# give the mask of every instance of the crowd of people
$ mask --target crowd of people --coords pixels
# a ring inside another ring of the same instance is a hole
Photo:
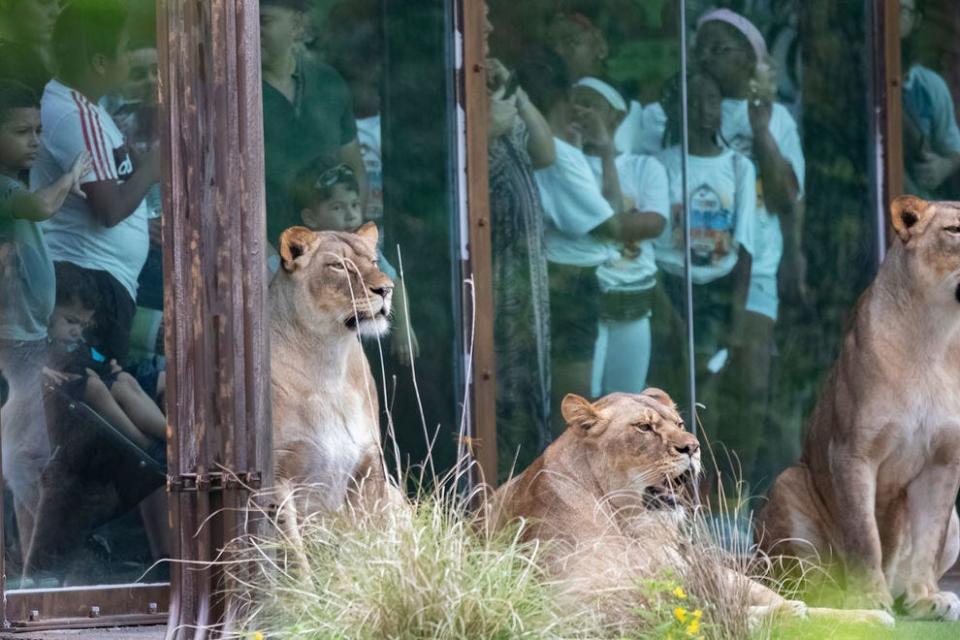
[[[77,0],[63,5],[55,0],[0,3],[0,243],[0,370],[8,388],[2,410],[3,472],[5,485],[12,495],[21,553],[26,555],[35,527],[46,526],[35,519],[44,497],[43,476],[58,443],[50,441],[47,419],[68,419],[51,413],[46,388],[56,390],[57,396],[87,403],[110,425],[139,448],[162,463],[165,453],[164,376],[157,366],[145,377],[131,353],[131,339],[140,296],[140,279],[152,247],[157,245],[159,158],[153,121],[157,104],[156,53],[151,36],[132,43],[128,4],[119,0]],[[144,508],[146,519],[165,521],[162,492]],[[156,558],[166,553],[164,526],[150,536]]]
[[[618,391],[638,393],[652,381],[670,388],[683,388],[682,378],[669,376],[684,366],[688,227],[698,401],[708,406],[724,405],[710,435],[731,442],[763,413],[779,301],[778,272],[799,270],[804,162],[797,125],[787,109],[774,101],[766,41],[750,21],[728,9],[706,11],[698,20],[689,76],[666,78],[656,100],[645,105],[626,97],[604,71],[609,48],[602,30],[584,13],[560,10],[542,15],[541,37],[514,55],[516,89],[494,75],[490,88],[492,149],[511,143],[503,133],[526,127],[529,141],[536,139],[528,124],[539,116],[523,115],[523,108],[536,110],[548,124],[554,161],[536,164],[521,157],[534,182],[522,185],[535,208],[542,209],[543,234],[530,225],[521,233],[501,234],[497,227],[516,227],[516,197],[493,202],[494,258],[511,255],[511,245],[537,245],[534,253],[546,264],[550,295],[526,300],[549,325],[540,342],[549,342],[549,358],[539,371],[527,367],[522,374],[552,381],[552,392],[542,395],[543,414],[498,416],[498,427],[509,448],[526,447],[533,433],[542,443],[560,426],[559,400],[568,391],[594,397]],[[526,322],[524,314],[502,314],[498,308],[497,340],[512,341],[510,322]],[[495,283],[496,304],[509,312],[508,283]],[[681,121],[681,82],[687,86],[688,122]],[[686,185],[680,132],[687,125]],[[506,371],[509,386],[500,390],[509,397],[517,386],[513,372]],[[533,269],[516,277],[532,281],[540,275]],[[501,69],[504,63],[495,60],[488,68]],[[502,429],[512,419],[516,429]]]

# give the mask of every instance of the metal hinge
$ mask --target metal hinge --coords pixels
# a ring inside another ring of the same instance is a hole
[[[168,476],[166,489],[170,492],[216,492],[228,489],[251,489],[255,490],[260,488],[262,477],[260,471],[247,471],[234,473],[214,472],[181,474],[177,476]]]

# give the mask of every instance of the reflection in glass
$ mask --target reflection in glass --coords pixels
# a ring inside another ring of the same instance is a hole
[[[536,301],[549,299],[549,314],[540,314],[549,331],[539,330],[536,334],[549,353],[547,384],[550,414],[547,420],[536,402],[518,403],[511,396],[515,387],[499,384],[501,377],[512,384],[517,378],[511,370],[516,348],[525,349],[521,332],[495,331],[498,378],[498,449],[501,480],[510,470],[522,471],[564,427],[559,402],[568,392],[593,397],[617,391],[636,392],[651,384],[663,385],[683,403],[685,344],[672,349],[655,339],[656,318],[674,315],[660,278],[654,243],[667,225],[670,207],[667,172],[654,154],[660,149],[665,113],[648,85],[677,73],[676,44],[668,11],[639,11],[634,3],[566,3],[563,8],[547,3],[490,2],[489,69],[497,69],[507,81],[490,87],[492,124],[517,122],[521,125],[491,127],[491,154],[526,143],[537,189],[531,193],[528,182],[492,181],[495,291],[508,291],[519,278],[537,293]],[[512,274],[501,267],[506,243],[540,249]],[[519,223],[523,218],[500,203],[514,200],[543,211],[540,223]],[[535,157],[533,148],[541,117],[548,126],[552,152]],[[499,329],[512,316],[511,298],[498,298],[495,310]],[[684,309],[673,325],[685,336]],[[539,274],[545,267],[548,283],[525,274]],[[491,170],[500,165],[500,156],[492,155]],[[527,138],[509,138],[516,131],[528,134]],[[529,374],[532,355],[524,356]]]
[[[2,410],[6,572],[10,587],[123,582],[135,580],[169,551],[164,490],[166,420],[162,410],[164,386],[163,359],[159,346],[162,302],[159,250],[159,165],[155,126],[157,84],[152,9],[116,1],[77,0],[62,10],[55,0],[4,4],[0,10],[0,47],[5,53],[0,75],[0,298],[0,371],[8,387]]]
[[[367,221],[379,226],[378,267],[395,282],[391,333],[380,340],[367,340],[364,345],[380,397],[382,427],[394,427],[398,446],[384,437],[387,457],[399,450],[401,461],[388,460],[389,469],[423,462],[430,448],[435,470],[453,465],[462,390],[454,373],[461,366],[457,330],[460,287],[456,252],[458,248],[452,166],[449,82],[427,81],[423,78],[453,78],[446,45],[450,26],[442,2],[410,2],[395,5],[371,0],[312,2],[304,0],[260,0],[260,13],[268,241],[275,246],[282,231],[297,224],[318,231],[353,231]],[[278,262],[275,251],[269,266],[276,271]]]

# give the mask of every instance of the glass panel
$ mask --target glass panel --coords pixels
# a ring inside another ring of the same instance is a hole
[[[868,60],[865,3],[761,1],[720,3],[738,11],[712,9],[713,2],[688,2],[687,23],[691,31],[691,71],[688,79],[689,189],[684,200],[692,238],[696,379],[704,434],[713,442],[720,470],[745,481],[743,496],[760,495],[779,472],[799,458],[803,421],[812,409],[818,387],[837,354],[845,318],[876,270],[877,225],[870,193],[870,119],[866,117],[868,88],[862,60]]]
[[[451,20],[444,2],[433,0],[387,3],[371,0],[308,3],[288,0],[260,0],[268,240],[279,253],[281,233],[296,224],[317,232],[354,232],[364,223],[375,223],[380,238],[376,267],[394,281],[392,331],[386,336],[365,335],[364,346],[377,389],[388,469],[393,470],[395,453],[399,452],[404,467],[422,462],[432,440],[432,461],[437,472],[455,463],[461,396],[459,319],[460,296],[459,233],[454,165],[455,153]],[[334,287],[343,275],[335,272],[317,274],[316,287]],[[270,263],[278,281],[288,277],[277,254]],[[355,339],[356,332],[324,333],[323,340]],[[353,300],[343,297],[334,313],[351,314]],[[274,433],[280,433],[287,424],[275,408]],[[281,469],[293,459],[280,451],[275,463]],[[274,341],[274,377],[286,375],[276,369],[278,346]],[[389,434],[390,418],[396,429],[397,448]],[[309,331],[298,334],[301,341],[309,339]],[[338,295],[325,288],[329,301]],[[331,313],[330,309],[316,309],[318,315]],[[274,446],[283,449],[282,434]]]
[[[903,74],[903,139],[905,170],[904,191],[927,199],[960,200],[960,131],[958,127],[956,106],[960,97],[960,51],[955,43],[960,29],[960,12],[956,3],[942,0],[900,0],[901,66]]]
[[[665,109],[660,102],[661,87],[680,71],[678,15],[672,2],[568,2],[562,11],[557,3],[490,0],[489,66],[491,205],[496,325],[498,454],[501,481],[511,470],[522,471],[564,427],[559,405],[567,392],[594,398],[616,391],[637,392],[652,384],[664,388],[682,408],[687,407],[686,310],[682,257],[671,273],[657,266],[654,243],[671,216],[667,172],[654,155],[660,150],[666,118],[680,113],[678,100]]]
[[[59,0],[34,0],[0,4],[0,297],[0,369],[6,385],[2,414],[5,556],[8,588],[131,582],[141,577],[168,550],[165,483],[164,358],[162,348],[162,274],[160,254],[160,204],[156,132],[157,76],[153,3],[112,0],[77,0],[62,10]],[[165,566],[149,571],[148,581],[166,577]]]

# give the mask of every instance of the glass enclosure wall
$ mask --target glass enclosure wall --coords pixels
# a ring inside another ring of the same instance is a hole
[[[657,386],[667,390],[713,451],[708,465],[744,482],[746,495],[759,495],[772,478],[799,455],[803,420],[836,353],[845,317],[876,269],[878,223],[871,193],[868,24],[863,2],[692,1],[514,2],[490,0],[491,214],[493,220],[500,474],[523,469],[562,428],[559,400],[571,392],[590,397]],[[686,29],[686,75],[681,75],[681,32]],[[689,388],[696,387],[697,417],[690,417]]]
[[[260,0],[268,240],[272,246],[271,271],[280,268],[280,234],[291,226],[304,226],[315,232],[353,231],[366,223],[375,223],[379,232],[378,268],[394,281],[392,331],[381,339],[365,338],[364,345],[376,380],[389,469],[396,469],[393,458],[399,451],[402,469],[431,459],[436,469],[452,467],[457,449],[456,437],[463,391],[454,372],[462,370],[459,330],[460,277],[458,196],[455,179],[456,119],[452,49],[452,7],[441,0],[413,0],[397,3],[366,0],[323,1]]]
[[[718,3],[728,9],[715,10],[711,2],[687,2],[686,25],[690,36],[688,192],[686,196],[692,240],[694,296],[693,320],[696,349],[698,401],[705,406],[700,415],[704,435],[713,443],[719,468],[744,481],[745,496],[761,495],[771,481],[799,456],[804,420],[812,408],[819,386],[836,355],[849,312],[875,272],[879,224],[871,192],[871,138],[868,19],[863,2],[779,2],[755,1]],[[718,277],[701,278],[698,245],[702,237],[715,252],[728,244],[735,246],[743,228],[738,261],[751,266],[733,286],[736,293],[726,311],[722,308],[731,284]],[[700,206],[711,201],[716,173],[708,167],[729,152],[733,154],[727,174],[749,182],[731,220],[723,207]],[[713,108],[703,108],[705,95]]]
[[[0,3],[0,373],[3,379],[2,434],[4,497],[4,553],[8,588],[79,586],[164,578],[165,566],[147,571],[155,561],[168,556],[169,535],[165,492],[166,419],[164,413],[164,361],[161,323],[163,302],[160,239],[159,155],[157,145],[157,61],[153,2],[142,0],[76,0],[68,5],[57,0]]]
[[[905,191],[929,199],[960,200],[960,131],[957,124],[957,106],[960,95],[960,47],[957,43],[957,35],[960,31],[960,7],[947,0],[900,0],[901,71],[903,76],[903,134]]]
[[[497,425],[500,480],[525,468],[564,428],[560,402],[567,392],[595,398],[616,391],[639,392],[652,383],[665,388],[679,405],[687,406],[686,303],[682,257],[672,275],[657,265],[655,245],[660,237],[683,239],[682,225],[671,231],[670,183],[660,158],[667,121],[678,123],[680,100],[661,101],[662,87],[676,86],[680,69],[679,14],[669,4],[616,2],[582,3],[521,2],[489,1],[490,196],[493,244],[495,341],[497,364]],[[657,343],[652,335],[658,322],[668,329]]]

